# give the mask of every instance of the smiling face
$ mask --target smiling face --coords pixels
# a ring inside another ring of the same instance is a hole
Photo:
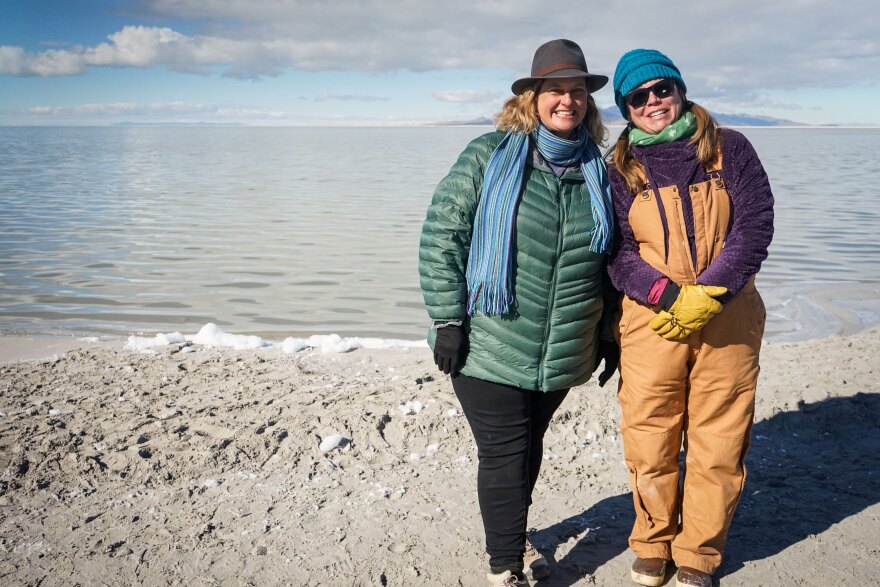
[[[552,132],[562,138],[569,138],[573,130],[577,128],[583,121],[587,113],[589,95],[584,78],[550,78],[543,81],[537,95],[537,108],[540,121]]]
[[[650,134],[656,134],[678,119],[682,115],[683,102],[680,89],[676,86],[672,94],[662,99],[658,98],[652,91],[649,95],[647,101],[643,106],[635,108],[628,104],[629,119],[639,129]],[[661,79],[654,79],[641,84],[638,89],[649,88]]]

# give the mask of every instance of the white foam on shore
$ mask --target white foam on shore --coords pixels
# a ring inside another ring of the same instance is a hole
[[[357,337],[343,338],[336,334],[328,335],[313,335],[306,339],[288,337],[281,344],[281,349],[287,353],[297,352],[304,349],[316,349],[326,353],[342,353],[361,348],[380,349],[426,347],[428,343],[424,340],[411,341],[396,339],[365,338]]]
[[[289,337],[279,343],[268,341],[257,336],[226,333],[214,323],[208,323],[202,327],[195,336],[186,336],[178,332],[156,335],[152,337],[129,336],[125,348],[140,352],[151,352],[158,348],[189,343],[215,348],[227,348],[237,350],[244,350],[264,348],[277,348],[286,353],[295,353],[300,351],[313,349],[325,353],[342,353],[361,348],[374,349],[399,349],[427,347],[427,340],[410,341],[406,340],[355,337],[345,338],[337,334],[323,335],[314,335],[307,338],[297,338]]]
[[[126,348],[138,351],[148,351],[158,347],[164,347],[173,344],[185,343],[188,340],[179,332],[164,334],[158,334],[151,338],[129,336]]]
[[[272,344],[259,337],[255,336],[238,335],[225,333],[220,327],[212,323],[208,323],[201,328],[198,334],[190,340],[194,343],[205,346],[212,347],[230,348],[240,350],[255,349],[270,346]]]

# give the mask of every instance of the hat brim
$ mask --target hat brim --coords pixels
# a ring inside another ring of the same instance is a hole
[[[517,95],[521,94],[532,86],[546,79],[559,78],[575,78],[577,77],[586,78],[587,89],[592,93],[602,88],[608,83],[609,79],[607,76],[584,72],[578,69],[562,69],[542,77],[527,77],[516,80],[511,87],[512,92]]]

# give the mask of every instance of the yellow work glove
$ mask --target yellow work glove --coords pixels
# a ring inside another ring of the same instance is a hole
[[[678,296],[668,311],[675,317],[676,322],[684,328],[693,331],[697,331],[703,328],[713,316],[722,310],[722,304],[715,299],[727,292],[727,287],[699,285],[682,285]]]
[[[648,325],[663,338],[671,340],[682,339],[703,328],[713,316],[722,310],[722,305],[715,298],[726,293],[728,288],[717,286],[691,285],[682,285],[679,294],[667,313],[661,310],[658,314]]]
[[[659,335],[664,338],[670,340],[678,340],[686,337],[693,331],[687,331],[680,326],[672,314],[661,309],[657,315],[649,322],[649,326]]]

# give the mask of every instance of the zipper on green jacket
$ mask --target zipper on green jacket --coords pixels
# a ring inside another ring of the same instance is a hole
[[[553,175],[556,183],[557,192],[560,196],[558,210],[558,222],[556,255],[552,270],[552,276],[549,295],[541,353],[539,360],[538,371],[538,376],[535,385],[535,390],[539,391],[544,378],[544,363],[546,356],[549,343],[549,336],[551,325],[553,309],[555,305],[555,293],[558,279],[559,261],[561,257],[565,215],[565,211],[564,200],[565,196],[561,179]]]

